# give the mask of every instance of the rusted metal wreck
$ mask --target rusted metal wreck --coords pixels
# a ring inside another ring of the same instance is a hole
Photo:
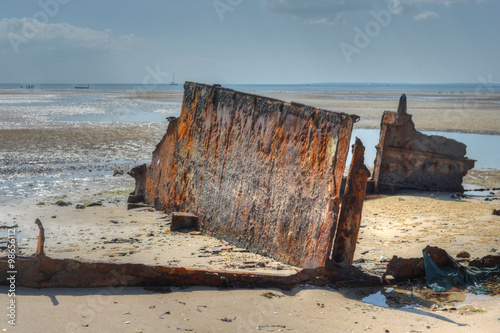
[[[18,282],[33,287],[84,287],[110,285],[207,285],[262,286],[288,288],[304,283],[325,284],[333,282],[343,285],[379,284],[379,278],[362,272],[351,265],[359,229],[363,197],[369,172],[364,165],[362,143],[357,139],[342,211],[340,193],[353,125],[360,117],[239,92],[224,88],[188,82],[184,87],[184,98],[180,117],[170,122],[165,135],[154,151],[151,164],[136,167],[130,173],[136,180],[136,187],[128,202],[135,203],[143,201],[159,210],[188,213],[177,215],[181,218],[197,217],[199,228],[204,232],[253,251],[305,269],[291,276],[281,276],[240,272],[221,272],[173,267],[50,259],[43,254],[43,243],[35,256],[18,258],[19,270]],[[7,262],[0,258],[0,268],[2,272]]]
[[[324,267],[330,259],[336,231],[340,200],[340,191],[353,125],[358,120],[358,116],[332,112],[235,91],[217,86],[211,86],[187,82],[185,86],[182,112],[179,118],[171,121],[166,134],[154,151],[151,165],[136,167],[131,174],[136,178],[136,189],[129,201],[144,201],[159,210],[189,212],[198,216],[200,229],[206,233],[261,254],[276,258],[290,264],[307,268]],[[353,252],[350,246],[341,248]]]
[[[378,145],[372,180],[376,191],[387,189],[404,189],[433,190],[457,192],[463,192],[462,180],[469,170],[473,168],[475,161],[465,157],[467,145],[442,136],[428,135],[416,131],[411,115],[407,113],[406,100],[406,95],[402,94],[397,112],[385,111],[382,118],[381,125],[380,140]]]
[[[76,287],[156,285],[188,285],[291,288],[304,283],[325,285],[333,282],[339,285],[371,285],[380,283],[379,277],[367,274],[352,266],[360,226],[364,195],[370,173],[364,164],[364,147],[358,138],[353,146],[353,155],[343,198],[340,193],[353,126],[360,117],[253,95],[220,87],[187,82],[184,87],[184,97],[180,118],[170,120],[167,131],[153,153],[151,164],[136,167],[129,173],[136,179],[136,187],[128,202],[135,205],[141,202],[172,214],[172,230],[196,225],[205,233],[256,252],[305,269],[291,276],[207,270],[153,265],[112,263],[49,258],[44,253],[44,228],[38,219],[40,234],[36,255],[16,257],[17,284],[32,287]],[[465,158],[465,146],[455,141],[440,137],[426,136],[416,131],[411,118],[406,112],[406,99],[403,94],[398,113],[386,111],[383,116],[380,139],[373,177],[376,188],[393,187],[458,190],[461,186],[461,178],[475,162]],[[0,279],[5,282],[8,270],[8,259],[0,256]]]

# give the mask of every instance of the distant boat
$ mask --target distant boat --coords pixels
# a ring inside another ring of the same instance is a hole
[[[175,74],[171,74],[173,75],[172,82],[171,81],[170,85],[177,85],[177,83],[175,81]]]
[[[90,86],[88,83],[85,87],[85,85],[77,86],[75,86],[75,89],[89,89],[90,87]]]

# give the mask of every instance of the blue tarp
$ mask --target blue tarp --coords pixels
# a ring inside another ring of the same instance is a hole
[[[492,276],[500,273],[500,264],[493,267],[479,268],[477,267],[463,266],[451,258],[454,265],[450,267],[438,267],[433,261],[427,253],[428,252],[423,251],[423,256],[424,260],[427,284],[435,291],[445,291],[453,287],[465,287],[472,292],[481,293],[490,291],[491,290],[480,283],[487,280]]]

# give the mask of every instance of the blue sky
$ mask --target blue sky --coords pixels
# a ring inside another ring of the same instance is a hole
[[[173,72],[178,83],[186,80],[210,83],[297,83],[345,82],[434,83],[500,81],[500,19],[500,3],[496,0],[191,0],[84,0],[1,0],[0,8],[0,83],[169,83]]]

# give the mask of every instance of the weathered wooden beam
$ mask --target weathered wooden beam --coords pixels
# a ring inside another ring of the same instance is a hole
[[[342,202],[338,223],[337,232],[333,249],[332,259],[338,263],[343,263],[352,264],[362,216],[363,200],[365,193],[368,178],[371,174],[364,164],[364,154],[365,148],[359,138],[356,138],[353,148],[352,159],[348,175],[345,192]]]

